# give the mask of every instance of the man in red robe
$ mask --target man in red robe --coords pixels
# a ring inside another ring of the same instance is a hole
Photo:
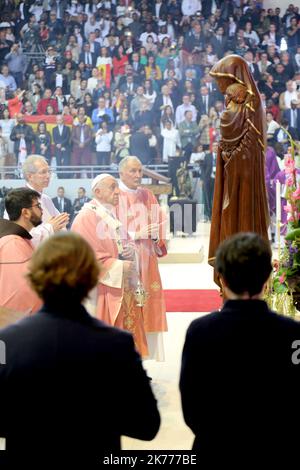
[[[133,156],[123,158],[119,166],[120,180],[120,191],[119,202],[117,211],[119,220],[123,223],[124,233],[128,233],[135,244],[137,256],[137,269],[139,278],[147,294],[146,302],[142,307],[142,311],[149,352],[149,358],[163,360],[164,356],[163,349],[162,332],[167,330],[165,301],[158,266],[157,258],[167,255],[166,245],[164,238],[165,220],[160,207],[153,193],[147,189],[140,187],[142,176],[142,165],[139,159]]]
[[[101,264],[101,271],[97,288],[91,295],[89,301],[86,305],[87,310],[98,318],[113,326],[130,331],[133,335],[136,347],[142,356],[146,358],[148,355],[148,351],[142,316],[142,311],[135,299],[134,292],[137,284],[133,260],[134,253],[130,243],[121,243],[126,237],[122,235],[122,225],[115,215],[115,207],[118,203],[119,193],[118,183],[110,174],[100,174],[92,181],[93,199],[84,205],[74,220],[72,230],[80,234],[93,248],[96,258]]]

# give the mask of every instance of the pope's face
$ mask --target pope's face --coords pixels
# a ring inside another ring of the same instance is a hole
[[[97,198],[102,203],[108,205],[116,206],[118,204],[119,196],[119,190],[118,183],[116,179],[112,177],[107,177],[102,182],[102,184],[98,185],[100,186],[94,190],[95,194]]]
[[[132,160],[134,161],[129,161],[125,167],[120,172],[120,177],[122,182],[130,189],[136,189],[140,186],[143,173],[142,169],[142,165],[138,161]]]

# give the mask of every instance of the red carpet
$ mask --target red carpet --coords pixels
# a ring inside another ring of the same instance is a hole
[[[208,312],[218,310],[222,304],[222,300],[217,290],[200,290],[194,289],[192,290],[164,290],[166,301],[166,308],[167,312]]]

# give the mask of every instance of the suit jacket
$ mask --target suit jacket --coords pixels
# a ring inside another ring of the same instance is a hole
[[[121,77],[120,81],[119,82],[119,87],[120,91],[126,94],[128,91],[128,87],[127,82],[125,77]],[[132,88],[131,93],[134,95],[136,91],[138,84],[135,79],[132,84]],[[121,79],[124,78],[124,80]]]
[[[142,132],[137,132],[133,133],[130,140],[130,147],[131,155],[135,155],[140,159],[143,164],[151,164],[150,146],[148,137]]]
[[[206,153],[205,156],[204,160],[201,162],[200,163],[201,171],[201,175],[204,182],[205,183],[209,182],[210,181],[213,167],[213,155],[210,151],[209,153]]]
[[[42,451],[51,454],[61,452],[63,457],[67,457],[70,450],[78,449],[96,454],[120,449],[120,435],[126,435],[139,439],[151,440],[158,431],[160,419],[155,400],[139,356],[135,350],[132,336],[126,332],[113,328],[90,316],[81,305],[73,303],[68,299],[68,307],[45,306],[37,314],[1,331],[0,340],[6,343],[6,365],[0,367],[0,401],[5,404],[5,413],[1,411],[0,435],[6,437],[7,447],[15,453],[23,450],[26,455]]]
[[[294,125],[294,129],[298,130],[297,131],[297,140],[300,140],[300,108],[296,109],[296,113],[297,117],[296,121],[296,125]],[[291,125],[291,118],[292,110],[290,109],[288,109],[283,111],[283,117],[288,120],[289,124],[289,128]]]
[[[163,97],[161,93],[159,93],[156,98],[153,107],[153,111],[157,122],[159,125],[161,116],[162,111],[161,107],[165,105],[164,104]],[[176,104],[170,95],[170,99],[172,103],[174,112],[175,113],[176,108]]]
[[[161,6],[159,12],[159,18],[162,18],[168,14],[168,6],[164,0],[161,4]],[[155,18],[156,16],[155,0],[152,4],[151,11],[152,14]]]
[[[100,54],[101,46],[99,42],[98,41],[94,41],[94,50],[93,54],[95,55],[96,59],[97,59]]]
[[[92,64],[89,64],[90,66],[95,67],[97,57],[95,53],[89,53],[91,54]],[[81,52],[79,55],[79,62],[83,61],[87,66],[86,56],[85,58],[85,52]]]
[[[69,150],[70,148],[70,138],[71,134],[70,130],[68,126],[64,125],[62,134],[59,133],[59,128],[58,126],[54,127],[52,133],[54,144],[61,144],[64,149]]]
[[[86,196],[83,198],[75,198],[72,209],[74,215],[78,213],[81,209],[85,203],[89,202],[91,199]]]
[[[214,50],[217,55],[219,59],[223,57],[224,53],[226,52],[228,48],[228,44],[227,39],[225,36],[223,36],[221,41],[218,40],[216,36],[213,36],[210,41],[213,46]]]
[[[201,94],[196,101],[196,107],[199,111],[199,114],[202,115],[204,114],[209,115],[209,111],[212,106],[214,106],[216,100],[213,94],[209,92],[208,97],[208,110],[207,110],[203,100],[203,96]]]
[[[133,76],[135,80],[139,83],[141,83],[145,78],[145,68],[142,64],[138,63],[138,65],[137,69],[135,69],[133,68]],[[131,63],[132,67],[133,67],[133,63]]]
[[[75,147],[79,147],[80,142],[81,130],[81,125],[77,125],[72,127],[71,140],[73,144],[73,148]],[[88,125],[84,124],[84,146],[82,150],[90,147],[91,142],[93,138],[93,133],[91,129]]]
[[[29,125],[25,124],[23,125],[17,124],[12,130],[11,135],[10,133],[10,138],[14,143],[14,152],[17,156],[19,152],[20,140],[17,136],[19,134],[24,134],[25,141],[26,145],[27,155],[31,153],[32,145],[33,141],[35,140],[35,136],[32,129]]]
[[[199,133],[199,128],[195,122],[188,123],[185,119],[184,121],[179,124],[178,128],[180,136],[182,147],[183,149],[189,144],[195,145],[196,137]]]
[[[288,126],[288,131],[291,135],[291,137],[295,140],[297,140],[297,129],[289,127]],[[279,128],[275,130],[273,139],[276,143],[278,141],[277,138],[278,134],[281,129],[282,128]],[[288,139],[288,137],[286,134],[286,138]]]
[[[63,212],[67,212],[70,216],[72,212],[72,204],[70,199],[66,198],[64,198],[64,205]],[[56,207],[59,212],[61,212],[61,208],[58,199],[58,197],[54,197],[56,198],[52,198],[53,203],[55,207]]]
[[[299,385],[299,367],[292,362],[293,342],[300,339],[300,324],[286,317],[278,315],[268,309],[267,304],[260,300],[228,300],[220,312],[215,312],[193,321],[188,330],[183,352],[180,385],[184,417],[187,424],[195,434],[194,449],[198,450],[202,465],[210,458],[210,468],[217,468],[215,464],[222,462],[221,469],[227,462],[231,464],[242,455],[244,459],[276,459],[280,456],[291,455],[297,452],[297,428],[299,421],[299,406],[290,398]],[[289,429],[289,433],[284,435],[281,429]]]

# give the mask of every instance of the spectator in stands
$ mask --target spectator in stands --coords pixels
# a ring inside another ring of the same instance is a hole
[[[92,130],[86,123],[86,118],[84,114],[79,114],[78,118],[79,124],[72,127],[71,140],[73,146],[72,157],[72,165],[76,166],[81,165],[91,165],[92,162],[91,147],[93,136]]]
[[[37,106],[37,114],[41,115],[45,115],[46,113],[47,105],[51,105],[53,108],[56,115],[58,113],[58,109],[57,102],[53,97],[52,99],[52,92],[50,88],[46,88],[44,94],[43,99],[40,100]]]
[[[178,131],[170,120],[165,120],[162,125],[163,126],[161,130],[161,135],[163,139],[163,150],[162,159],[163,163],[168,163],[169,157],[177,156],[179,149],[181,149],[181,145],[180,136]]]
[[[297,48],[300,44],[300,25],[299,20],[300,19],[295,16],[290,19],[290,25],[287,29],[288,43],[288,47],[291,51],[295,52]]]
[[[94,52],[93,54],[90,50],[90,44],[87,42],[86,42],[83,47],[83,51],[79,54],[79,62],[83,61],[85,64],[86,69],[90,70],[91,71],[96,64],[96,57]]]
[[[72,208],[72,214],[73,216],[72,221],[73,221],[75,217],[81,209],[86,202],[90,201],[90,198],[87,197],[85,188],[81,187],[79,187],[78,190],[77,195],[78,193],[78,197],[74,200]]]
[[[8,91],[12,92],[17,90],[17,85],[14,76],[9,73],[9,67],[6,65],[2,65],[1,69],[0,80],[0,86],[5,88],[6,91]]]
[[[267,131],[267,137],[269,145],[271,140],[272,141],[274,137],[274,133],[280,126],[274,119],[273,113],[272,112],[268,112],[266,113]]]
[[[155,56],[151,54],[151,55],[148,56],[148,62],[146,67],[145,68],[145,73],[146,79],[149,79],[159,81],[162,79],[162,74],[160,69],[157,64],[156,66],[155,60]]]
[[[245,25],[245,27],[244,38],[248,40],[252,49],[254,49],[258,46],[260,41],[259,37],[257,33],[253,28],[251,21],[247,21]]]
[[[17,124],[14,126],[10,135],[10,140],[14,142],[14,153],[17,159],[19,165],[23,164],[27,156],[31,153],[32,145],[35,139],[35,137],[31,126],[27,125],[24,121],[24,117],[21,113],[16,115]]]
[[[11,48],[9,53],[4,58],[7,63],[9,71],[13,76],[15,80],[17,88],[22,88],[23,85],[24,73],[26,65],[26,59],[18,43],[14,43]]]
[[[149,105],[148,101],[145,99],[141,102],[140,107],[140,109],[136,111],[133,122],[134,127],[137,128],[145,125],[150,127],[151,129],[154,124],[154,117],[153,112],[149,109]]]
[[[138,86],[134,98],[131,100],[130,105],[130,116],[132,120],[134,120],[136,112],[140,110],[141,110],[142,104],[145,100],[144,95],[144,87],[142,86]]]
[[[192,122],[196,121],[197,116],[196,107],[191,104],[190,97],[188,94],[184,94],[182,98],[182,104],[177,107],[176,109],[175,116],[175,121],[177,126],[178,126],[185,120],[186,112],[189,111],[192,113]]]
[[[274,78],[272,74],[271,73],[267,73],[263,75],[263,80],[261,83],[260,87],[261,91],[263,91],[265,95],[267,100],[272,99],[272,100],[275,104],[279,102],[279,94],[274,84]]]
[[[68,214],[70,218],[69,220],[73,219],[72,218],[72,204],[70,199],[65,197],[65,190],[63,186],[61,186],[57,188],[57,197],[52,198],[52,201],[57,210],[61,213],[66,213]],[[69,228],[68,225],[67,228]]]
[[[120,79],[125,73],[125,67],[128,63],[128,58],[127,54],[124,54],[124,49],[122,45],[120,45],[117,50],[114,56],[112,61],[113,63],[113,68],[114,78],[116,82],[117,83],[118,83]]]
[[[44,121],[40,121],[37,126],[37,130],[35,134],[35,149],[36,153],[42,156],[47,160],[48,164],[50,164],[51,156],[51,136],[49,132],[47,131],[46,124]]]
[[[107,123],[104,120],[100,125],[99,129],[95,135],[96,150],[97,164],[100,165],[110,165],[111,159],[111,148],[112,144],[113,132],[109,131]]]
[[[98,101],[98,106],[97,108],[93,110],[92,117],[92,121],[94,126],[94,130],[97,131],[99,128],[101,123],[106,119],[109,124],[111,124],[114,122],[114,118],[113,113],[111,108],[107,108],[106,105],[104,97],[100,97]]]
[[[184,120],[179,124],[178,128],[183,151],[184,151],[184,156],[187,162],[189,162],[190,156],[195,145],[195,140],[199,133],[199,129],[195,121],[193,121],[193,114],[191,110],[185,111]]]
[[[13,129],[16,123],[16,120],[9,117],[9,112],[7,108],[5,108],[3,112],[3,117],[0,121],[0,125],[2,129],[2,136],[7,142],[8,148],[8,152],[10,153],[14,153],[14,144],[12,140],[11,142],[10,136]]]
[[[130,150],[131,133],[130,128],[128,124],[124,124],[117,128],[116,129],[114,136],[114,144],[115,159],[116,163],[120,162],[122,158],[124,158],[130,154],[129,148]]]
[[[286,129],[294,140],[297,140],[297,132],[295,128],[291,128],[289,125],[289,121],[287,119],[283,118],[281,122],[281,127],[274,131],[274,143],[279,142],[283,147],[285,153],[287,152],[288,148],[290,145],[289,136],[285,131]]]
[[[290,109],[287,109],[283,111],[283,118],[288,122],[288,126],[293,129],[295,129],[296,139],[300,141],[300,100],[291,100],[291,105]]]
[[[281,110],[286,110],[291,108],[291,101],[294,100],[298,101],[298,99],[300,96],[298,92],[294,89],[293,83],[290,79],[286,84],[286,91],[280,94],[279,101],[279,106]]]
[[[259,70],[258,66],[254,61],[254,57],[252,52],[251,51],[247,51],[244,55],[244,58],[247,63],[250,70],[252,74],[255,81],[259,81],[261,76]]]
[[[136,132],[132,134],[130,141],[130,154],[138,157],[144,165],[152,164],[151,157],[151,151],[149,141],[148,130],[147,126],[141,126]]]
[[[224,34],[224,29],[221,25],[216,31],[216,33],[211,39],[211,43],[213,47],[215,52],[217,55],[219,59],[223,57],[225,52],[226,52],[228,47],[227,40]]]

